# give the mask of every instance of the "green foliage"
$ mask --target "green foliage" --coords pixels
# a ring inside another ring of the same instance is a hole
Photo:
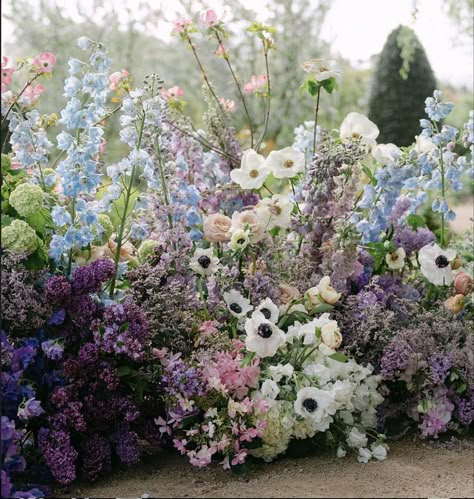
[[[400,26],[390,34],[380,55],[371,85],[371,91],[369,105],[369,118],[376,123],[381,132],[377,140],[381,143],[394,143],[400,146],[406,146],[412,143],[415,135],[420,133],[419,119],[425,114],[424,110],[426,97],[432,94],[436,87],[436,80],[424,50],[415,34],[408,28]],[[411,36],[409,55],[405,49],[405,60],[402,56],[402,50],[399,45],[400,38],[405,45],[409,36]],[[406,59],[407,55],[409,62],[407,69]]]

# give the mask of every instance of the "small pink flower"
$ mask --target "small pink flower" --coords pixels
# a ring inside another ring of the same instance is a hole
[[[256,427],[258,432],[257,435],[260,438],[262,438],[264,434],[267,427],[267,420],[261,420],[257,423]]]
[[[220,101],[225,110],[229,112],[233,112],[236,110],[236,106],[234,101],[230,99],[227,99],[221,96]]]
[[[200,332],[202,336],[207,337],[212,335],[218,332],[217,328],[213,325],[213,321],[209,320],[203,323],[199,329],[199,333]]]
[[[215,55],[219,57],[223,57],[227,56],[228,52],[226,48],[222,45],[219,45],[218,49],[215,51]]]
[[[192,19],[190,18],[183,18],[177,20],[173,22],[173,28],[171,32],[172,35],[176,35],[181,33],[187,27],[192,24]]]
[[[187,454],[190,458],[190,463],[194,466],[199,467],[203,467],[207,466],[211,463],[212,459],[212,455],[216,453],[217,449],[214,447],[208,447],[207,445],[203,445],[201,449],[197,452],[191,452]]]
[[[234,466],[245,463],[248,453],[247,449],[240,449],[233,459],[232,458],[231,464]]]
[[[251,81],[244,86],[244,91],[247,93],[256,93],[261,92],[268,89],[267,79],[267,75],[261,75],[257,76],[253,75],[251,78]]]
[[[107,144],[107,141],[104,139],[103,138],[99,147],[99,152],[100,156],[102,156],[104,155]]]
[[[45,91],[45,87],[39,84],[34,86],[30,85],[29,84],[20,99],[21,102],[27,105],[29,105],[39,98],[40,94],[44,91]]]
[[[226,470],[230,469],[231,468],[230,464],[230,460],[228,454],[220,464],[223,465],[223,469]]]
[[[2,92],[3,94],[6,90],[6,86],[10,84],[12,82],[12,78],[14,70],[13,68],[9,68],[4,66],[5,59],[7,59],[6,64],[8,63],[8,59],[4,58],[2,65],[1,81],[2,87]]]
[[[54,54],[50,52],[44,52],[35,57],[33,61],[33,64],[39,73],[50,73],[55,65],[57,60]]]
[[[153,356],[157,359],[162,359],[167,355],[168,351],[166,347],[165,347],[161,349],[155,348],[153,348],[152,351]]]
[[[120,71],[112,73],[109,77],[110,84],[109,87],[112,91],[116,89],[118,85],[121,80],[129,77],[129,72],[124,69]]]
[[[254,402],[254,406],[256,410],[260,412],[262,414],[264,414],[269,410],[270,406],[269,402],[263,399],[259,399]]]
[[[172,432],[166,421],[160,416],[160,417],[154,419],[155,424],[160,427],[159,428],[160,433],[166,433],[171,436]]]
[[[255,428],[247,428],[243,430],[243,432],[240,437],[240,441],[243,442],[243,441],[252,442],[253,439],[257,437],[259,433],[257,429]]]
[[[184,95],[184,91],[178,86],[176,85],[167,90],[163,89],[161,91],[161,96],[168,100],[171,98],[175,99]]]
[[[13,158],[11,162],[11,170],[16,170],[21,169],[21,164],[17,159]]]
[[[218,19],[217,15],[215,11],[211,9],[208,9],[202,13],[201,16],[201,20],[210,27],[214,26]]]
[[[180,453],[182,455],[186,454],[187,450],[186,447],[187,441],[186,439],[178,440],[180,439],[175,439],[173,440],[174,446]]]
[[[230,438],[226,435],[224,434],[221,439],[218,443],[217,448],[219,452],[223,452],[224,450],[228,448],[231,442]]]

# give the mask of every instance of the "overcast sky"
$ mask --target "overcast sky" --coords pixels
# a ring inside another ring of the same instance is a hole
[[[333,49],[356,65],[366,65],[371,56],[380,52],[389,33],[400,24],[408,25],[414,29],[424,47],[437,77],[442,81],[458,85],[473,86],[474,75],[473,64],[473,47],[469,40],[460,38],[458,28],[447,16],[443,7],[443,0],[417,0],[419,11],[416,20],[412,18],[413,0],[332,0],[332,5],[323,30],[323,36],[332,43]],[[240,0],[248,7],[257,11],[257,18],[265,19],[265,0]],[[210,4],[220,11],[225,4],[231,10],[233,1],[209,0]],[[12,30],[8,23],[2,22],[2,41],[8,39],[12,34]],[[175,3],[169,0],[161,0],[162,4],[169,8],[168,21],[173,19]],[[166,38],[170,30],[170,26],[166,22],[158,27],[160,37]],[[91,0],[80,0],[84,4],[92,4]],[[154,3],[160,0],[147,0]]]

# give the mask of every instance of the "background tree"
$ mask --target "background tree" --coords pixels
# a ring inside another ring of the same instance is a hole
[[[412,143],[415,135],[420,133],[419,118],[424,116],[425,98],[432,94],[436,87],[436,79],[423,47],[415,34],[409,27],[400,26],[390,33],[379,57],[371,84],[369,104],[369,118],[377,124],[381,132],[378,138],[378,142],[385,143],[391,142],[401,146],[406,146]]]

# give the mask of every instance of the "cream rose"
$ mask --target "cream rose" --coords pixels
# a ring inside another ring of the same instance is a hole
[[[317,287],[321,296],[325,302],[331,305],[335,304],[341,297],[341,293],[338,293],[330,284],[330,277],[325,275],[321,280]]]
[[[279,285],[280,297],[280,302],[285,305],[289,303],[293,300],[297,299],[300,297],[300,293],[298,289],[296,287],[285,284],[281,284]]]
[[[224,215],[217,213],[209,215],[205,219],[203,225],[204,235],[204,239],[210,242],[227,242],[230,238],[228,233],[231,227],[232,222],[230,218]]]
[[[319,289],[317,286],[311,288],[307,290],[306,294],[311,304],[311,305],[315,306],[320,304],[321,302]]]
[[[330,322],[322,327],[321,332],[321,339],[323,343],[327,346],[332,349],[337,349],[342,343],[342,335],[335,320]]]
[[[119,262],[125,262],[127,261],[133,264],[137,264],[138,262],[136,256],[135,258],[136,248],[128,241],[121,246],[120,253]],[[117,248],[117,244],[112,236],[106,244],[102,247],[104,250],[102,255],[115,259],[116,252]]]
[[[231,237],[234,232],[241,229],[246,230],[250,230],[250,238],[251,242],[255,243],[260,241],[264,237],[265,233],[265,229],[262,224],[261,224],[257,215],[253,210],[247,210],[240,212],[234,212],[232,216],[231,226],[229,232],[228,236]]]

